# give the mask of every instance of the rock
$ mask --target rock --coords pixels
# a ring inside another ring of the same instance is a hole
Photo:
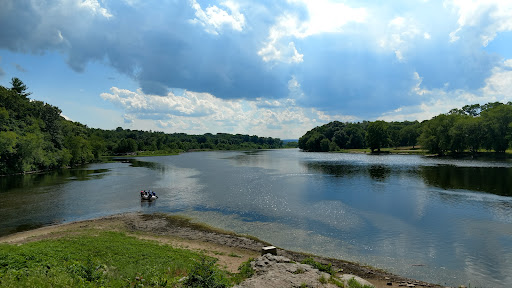
[[[240,288],[257,288],[261,287],[272,288],[301,287],[301,286],[314,287],[336,288],[338,286],[333,283],[325,283],[331,278],[330,274],[321,271],[309,265],[305,264],[296,263],[285,257],[272,255],[267,253],[251,262],[251,266],[254,270],[254,274],[251,278],[247,279],[235,287]],[[345,287],[348,287],[348,281],[353,278],[361,284],[374,286],[373,284],[355,275],[343,274],[338,278],[339,282],[344,283]]]
[[[265,255],[265,254],[269,253],[273,255],[277,255],[277,248],[273,246],[264,246],[266,247],[262,247],[261,254],[261,255]]]

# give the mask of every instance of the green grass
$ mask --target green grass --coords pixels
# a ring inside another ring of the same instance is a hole
[[[240,273],[232,275],[217,268],[215,264],[216,259],[198,253],[183,249],[178,249],[152,241],[142,240],[131,237],[119,232],[91,232],[62,237],[63,238],[28,243],[21,245],[0,244],[0,287],[138,287],[142,285],[146,287],[201,287],[197,279],[209,281],[211,287],[225,287],[246,278]],[[189,276],[186,281],[178,282],[182,277]]]
[[[351,288],[374,288],[374,286],[367,285],[363,285],[358,282],[355,278],[351,278],[348,282],[348,287]]]
[[[307,264],[319,270],[320,271],[325,272],[331,275],[334,275],[335,273],[335,272],[332,267],[332,265],[331,263],[327,264],[322,264],[314,260],[313,258],[309,257],[300,262],[303,264]]]

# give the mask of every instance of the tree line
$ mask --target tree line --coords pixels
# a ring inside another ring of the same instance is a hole
[[[299,148],[305,151],[313,151],[320,152],[337,151],[345,149],[364,149],[369,148],[372,152],[380,152],[381,148],[388,148],[393,147],[421,145],[422,149],[438,155],[455,154],[466,152],[475,153],[481,150],[492,151],[503,153],[509,148],[512,140],[512,103],[493,102],[482,105],[475,104],[453,109],[445,114],[441,114],[423,122],[414,121],[394,122],[387,122],[380,120],[371,122],[367,121],[352,123],[344,123],[336,121],[317,127],[309,131],[299,139]]]
[[[251,136],[238,134],[234,135],[224,133],[197,135],[189,135],[182,133],[167,134],[163,132],[143,131],[124,129],[120,127],[114,130],[106,130],[90,128],[80,123],[64,119],[59,108],[43,102],[34,100],[27,97],[32,94],[27,91],[27,87],[19,78],[12,78],[11,83],[12,87],[7,88],[0,85],[0,175],[3,175],[60,168],[99,161],[102,156],[124,155],[142,151],[149,151],[162,154],[171,154],[197,149],[227,150],[266,149],[281,148],[284,143],[278,138]]]

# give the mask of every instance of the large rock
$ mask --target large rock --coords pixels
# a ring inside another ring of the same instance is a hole
[[[251,265],[255,273],[252,277],[246,280],[236,287],[241,288],[258,288],[262,287],[275,288],[298,287],[338,287],[331,283],[325,283],[330,279],[331,275],[314,268],[306,264],[294,263],[289,259],[282,256],[277,256],[269,254],[265,254],[252,262]]]

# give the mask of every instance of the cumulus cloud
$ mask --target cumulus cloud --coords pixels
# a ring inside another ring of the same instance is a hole
[[[484,82],[484,86],[474,91],[467,91],[462,89],[450,90],[445,87],[432,90],[429,90],[422,86],[422,77],[415,71],[413,77],[417,82],[416,86],[412,90],[412,94],[421,99],[419,105],[403,106],[391,111],[387,111],[377,118],[384,120],[389,121],[420,120],[419,121],[431,119],[433,117],[445,113],[454,108],[459,108],[469,104],[483,104],[491,102],[500,102],[504,103],[512,101],[512,59],[507,59],[492,69],[492,73]]]
[[[191,6],[196,10],[195,14],[196,18],[192,19],[191,22],[199,24],[205,27],[205,31],[212,34],[218,35],[224,26],[230,26],[234,30],[238,31],[242,31],[245,25],[245,18],[243,14],[239,12],[239,6],[236,2],[228,1],[221,3],[221,5],[227,7],[231,11],[231,15],[225,10],[224,10],[214,5],[206,8],[204,11],[196,0],[191,0]]]
[[[380,39],[380,46],[387,49],[394,51],[396,57],[400,62],[405,60],[405,54],[411,47],[414,47],[414,40],[420,37],[427,40],[430,39],[430,35],[427,33],[420,30],[417,25],[413,19],[407,19],[403,17],[396,17],[389,22],[387,26],[388,28],[388,32],[384,39]]]
[[[180,96],[170,92],[166,96],[148,95],[141,90],[133,91],[112,87],[110,93],[102,93],[101,97],[106,101],[113,103],[125,111],[124,119],[125,124],[129,124],[136,128],[142,126],[146,129],[164,129],[168,132],[182,132],[202,134],[209,132],[220,132],[250,134],[289,138],[295,138],[316,126],[324,124],[334,120],[351,121],[356,119],[352,116],[336,115],[329,115],[316,109],[299,107],[293,99],[274,100],[268,99],[242,100],[224,100],[207,93],[184,91]]]
[[[193,126],[192,118],[220,116],[218,108],[237,101],[252,109],[282,109],[286,106],[305,109],[296,112],[313,111],[314,116],[303,116],[318,121],[325,121],[318,114],[321,110],[325,119],[339,115],[358,115],[359,119],[374,119],[383,113],[405,107],[417,107],[424,103],[429,91],[443,91],[448,94],[463,91],[475,94],[489,83],[489,91],[508,84],[505,78],[490,78],[508,76],[502,57],[488,53],[481,48],[499,33],[510,30],[510,4],[496,1],[444,1],[417,1],[399,0],[395,2],[375,3],[324,0],[314,1],[299,0],[273,1],[224,0],[220,1],[193,0],[185,1],[130,0],[118,1],[83,0],[37,1],[26,0],[3,0],[0,12],[0,27],[10,27],[0,30],[0,49],[43,56],[47,51],[61,56],[75,72],[87,72],[87,65],[92,62],[109,66],[134,80],[141,90],[111,92],[105,99],[126,109],[127,115],[139,115],[134,119],[125,117],[132,125],[162,117],[162,127],[175,127],[167,121]],[[242,127],[235,120],[218,118],[225,126]],[[279,121],[284,112],[263,114]],[[168,95],[177,88],[192,92]],[[450,32],[453,39],[464,36],[464,41],[450,41]],[[155,98],[148,102],[147,95],[161,95]],[[157,111],[157,106],[164,107],[167,112]],[[190,117],[187,121],[179,117]]]
[[[343,27],[351,22],[361,23],[366,20],[367,14],[365,8],[354,8],[344,4],[325,0],[312,1],[298,0],[292,0],[288,2],[305,6],[307,11],[306,19],[302,19],[298,12],[294,13],[286,12],[278,17],[276,22],[269,30],[268,34],[268,39],[258,53],[265,62],[275,61],[289,63],[299,63],[303,61],[304,55],[298,52],[293,41],[288,39],[302,39],[311,36],[324,33],[339,33],[343,31]]]
[[[464,32],[465,29],[476,29],[481,42],[481,45],[486,46],[496,37],[497,33],[507,31],[512,31],[512,2],[499,0],[476,0],[472,1],[458,0],[447,1],[447,5],[450,6],[457,11],[458,17],[458,28],[450,33],[450,38],[452,42],[454,42],[460,39],[460,33]]]

